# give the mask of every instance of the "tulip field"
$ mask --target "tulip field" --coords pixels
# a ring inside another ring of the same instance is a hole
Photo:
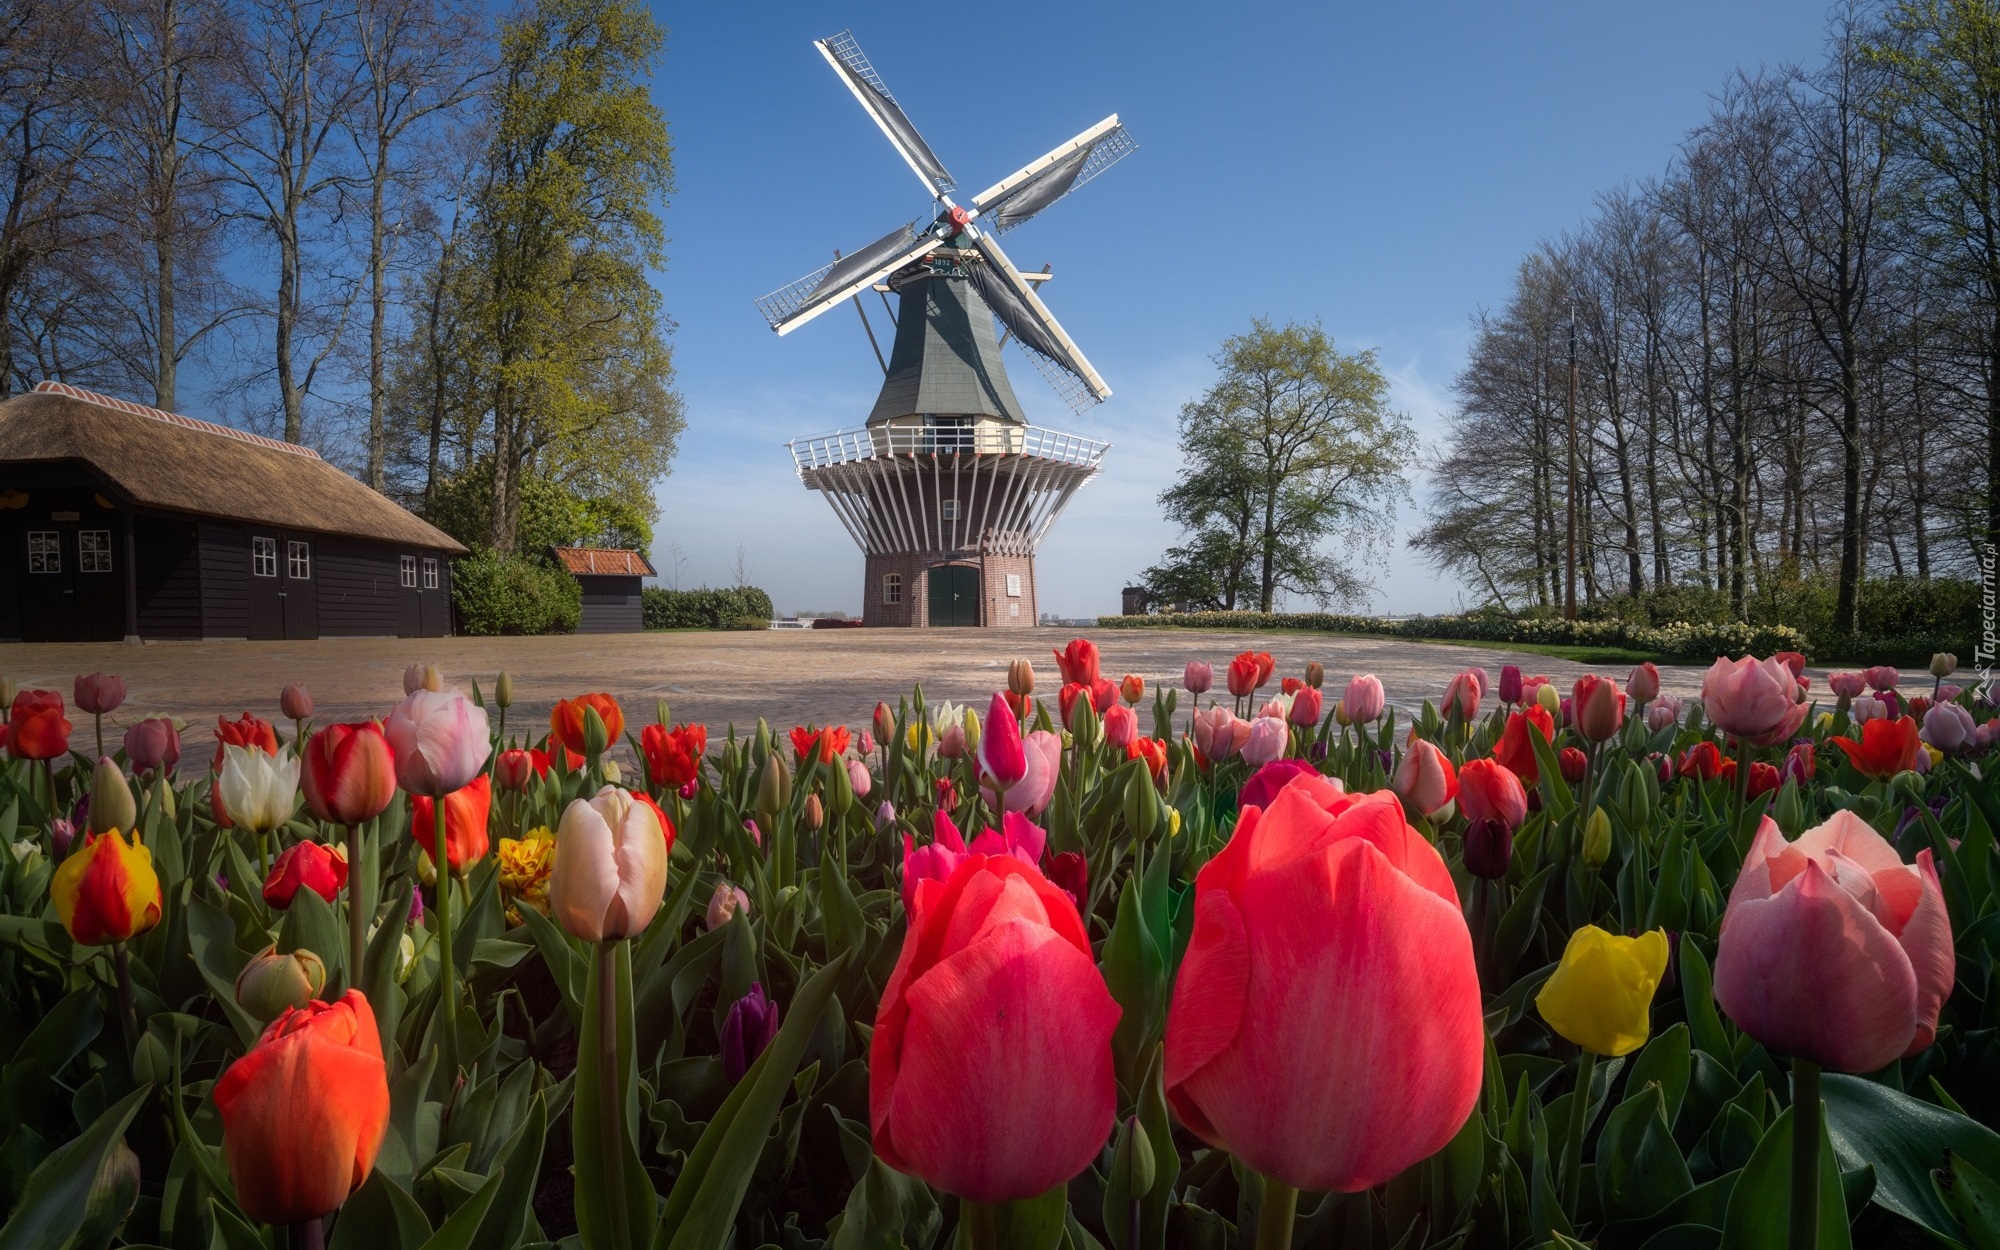
[[[1009,668],[1006,687],[974,707],[894,691],[847,725],[705,727],[584,691],[524,724],[508,677],[413,667],[371,720],[320,724],[303,686],[216,725],[214,757],[181,760],[181,723],[127,717],[117,676],[82,674],[70,691],[9,689],[0,794],[0,1249],[747,1250],[1208,1248],[1794,1250],[1934,1246],[2000,1250],[2000,783],[2000,718],[1943,654],[1920,676],[1882,667],[1810,679],[1798,654],[1716,660],[1697,699],[1663,696],[1652,665],[1562,688],[1515,667],[1460,672],[1417,709],[1388,707],[1375,677],[1278,672],[1266,653],[1192,659],[1172,689],[1106,672],[1082,639]]]

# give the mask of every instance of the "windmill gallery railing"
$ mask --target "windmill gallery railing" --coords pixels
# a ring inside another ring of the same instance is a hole
[[[984,427],[883,425],[870,428],[845,429],[789,441],[798,473],[868,459],[905,456],[1025,456],[1095,470],[1110,447],[1108,443],[1036,426],[990,425]]]
[[[1109,444],[1053,430],[1013,425],[984,427],[890,426],[837,431],[789,443],[799,477],[811,488],[822,493],[865,553],[944,556],[977,551],[1030,557],[1072,495],[1096,473]]]

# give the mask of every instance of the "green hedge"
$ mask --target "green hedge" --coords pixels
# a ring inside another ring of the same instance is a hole
[[[644,626],[649,629],[766,629],[775,612],[769,594],[755,587],[683,590],[649,587],[642,592]]]
[[[1099,617],[1100,628],[1183,628],[1305,630],[1427,639],[1558,645],[1619,647],[1691,660],[1808,649],[1805,634],[1786,626],[1754,626],[1736,622],[1674,623],[1659,627],[1631,624],[1618,620],[1516,619],[1494,615],[1426,616],[1398,620],[1334,613],[1201,612]]]
[[[453,570],[453,598],[457,608],[459,631],[469,635],[518,635],[574,633],[581,619],[581,586],[574,577],[527,556],[481,550],[455,563]]]

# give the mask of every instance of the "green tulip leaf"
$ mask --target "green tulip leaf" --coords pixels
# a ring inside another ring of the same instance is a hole
[[[219,1201],[212,1201],[210,1209],[214,1231],[210,1243],[210,1250],[270,1250],[270,1243],[259,1229]]]
[[[133,1091],[98,1117],[81,1135],[55,1150],[34,1170],[0,1233],[0,1250],[43,1250],[69,1245],[92,1215],[117,1199],[117,1191],[127,1183],[119,1152],[129,1155],[122,1140],[127,1127],[152,1088],[149,1084]],[[136,1186],[125,1202],[127,1212],[136,1194]]]
[[[1685,1023],[1677,1023],[1650,1041],[1635,1060],[1627,1079],[1627,1090],[1642,1091],[1648,1082],[1657,1083],[1664,1099],[1666,1121],[1670,1127],[1676,1125],[1691,1079],[1692,1055],[1689,1029]]]
[[[637,1108],[629,942],[619,940],[593,952],[578,1047],[572,1122],[576,1181],[576,1216],[584,1247],[629,1250],[646,1245],[654,1224],[657,1197],[637,1149]],[[612,1142],[605,1109],[621,1107],[622,1129]],[[608,1053],[612,1064],[602,1062]]]
[[[531,1099],[528,1112],[500,1153],[500,1173],[510,1174],[525,1181],[508,1187],[494,1199],[471,1244],[472,1250],[510,1250],[519,1244],[528,1221],[544,1150],[548,1119],[545,1097],[538,1090]],[[518,1070],[530,1076],[528,1065]]]
[[[958,1250],[969,1250],[973,1245],[970,1226],[974,1220],[991,1220],[995,1236],[990,1244],[1012,1250],[1054,1250],[1062,1243],[1067,1223],[1068,1210],[1066,1186],[1058,1185],[1036,1197],[1003,1203],[979,1204],[961,1200],[959,1225],[954,1243]]]
[[[1140,878],[1128,875],[1121,891],[1115,921],[1102,951],[1101,968],[1108,990],[1122,1010],[1113,1038],[1113,1053],[1120,1082],[1128,1091],[1136,1088],[1143,1056],[1150,1048],[1164,1018],[1168,993],[1165,956],[1158,935],[1151,933],[1143,905]]]
[[[667,1250],[710,1250],[724,1243],[801,1060],[848,960],[848,952],[843,952],[803,985],[786,1011],[777,1036],[748,1071],[708,1125],[683,1168],[660,1215],[652,1245]],[[576,1103],[581,1111],[584,1096],[580,1087]]]
[[[1721,1250],[1787,1250],[1789,1243],[1792,1159],[1793,1109],[1787,1108],[1769,1125],[1744,1168],[1732,1193],[1724,1224]],[[1817,1247],[1821,1250],[1851,1250],[1848,1213],[1838,1159],[1823,1119],[1821,1133]]]
[[[1671,1132],[1665,1096],[1658,1082],[1648,1082],[1611,1112],[1597,1144],[1595,1174],[1601,1209],[1606,1220],[1639,1220],[1652,1216],[1693,1189],[1692,1177]]]
[[[1980,1172],[1962,1157],[1952,1156],[1947,1150],[1947,1165],[1932,1172],[1933,1185],[1941,1199],[1957,1218],[1974,1250],[2000,1250],[2000,1184]]]
[[[1734,1067],[1728,1061],[1732,1051],[1712,994],[1712,977],[1708,960],[1695,941],[1685,936],[1680,944],[1679,968],[1684,1002],[1694,1047],[1723,1061],[1725,1067]]]
[[[320,957],[325,966],[329,986],[343,977],[346,946],[346,930],[331,906],[314,889],[301,887],[285,912],[277,943],[279,952],[288,954],[301,949],[309,950]]]
[[[506,1175],[505,1169],[493,1173],[470,1198],[463,1202],[422,1246],[422,1250],[470,1250]],[[515,1188],[531,1191],[531,1184],[523,1183]]]
[[[423,1245],[432,1235],[432,1227],[420,1203],[378,1166],[363,1185],[340,1207],[329,1243],[329,1250],[376,1250],[390,1246],[403,1247]]]
[[[1830,1073],[1821,1077],[1829,1134],[1843,1169],[1873,1164],[1877,1181],[1871,1201],[1956,1244],[1977,1245],[1970,1229],[1938,1191],[1931,1174],[1950,1155],[1954,1173],[1965,1167],[1986,1177],[2000,1177],[2000,1136],[1981,1123],[1862,1078]]]
[[[852,1189],[829,1242],[829,1250],[902,1250],[906,1246],[932,1245],[942,1226],[942,1215],[934,1196],[923,1181],[891,1169],[874,1157],[865,1126],[848,1122],[839,1116],[837,1109],[828,1108],[838,1127],[841,1149],[851,1168],[859,1162],[860,1179]]]

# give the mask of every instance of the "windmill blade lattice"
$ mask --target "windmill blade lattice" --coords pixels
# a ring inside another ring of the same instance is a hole
[[[955,181],[916,129],[874,69],[848,30],[815,43],[862,105],[934,196],[942,196],[956,189]]]
[[[1138,147],[1115,114],[984,191],[973,202],[983,229],[998,234],[1017,226],[1090,181]]]

